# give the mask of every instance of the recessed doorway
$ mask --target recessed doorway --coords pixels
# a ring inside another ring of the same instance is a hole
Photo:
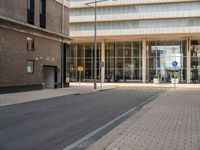
[[[43,76],[44,88],[51,89],[56,88],[57,78],[57,67],[53,66],[43,66]]]

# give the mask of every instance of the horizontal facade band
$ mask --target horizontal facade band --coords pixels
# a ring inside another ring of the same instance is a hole
[[[134,5],[151,4],[168,3],[172,3],[187,2],[197,2],[200,0],[136,0],[132,1],[128,0],[119,0],[115,1],[110,1],[99,3],[97,7],[113,6],[130,5]],[[89,7],[85,5],[85,3],[90,2],[91,2],[90,0],[80,1],[75,1],[71,0],[70,4],[70,8],[82,8]]]
[[[199,10],[200,10],[200,1],[198,2],[193,2],[187,3],[189,2],[177,3],[167,3],[157,4],[139,5],[131,5],[125,6],[99,7],[97,9],[97,14],[98,16],[105,15],[112,15],[129,14],[133,14],[148,13],[152,13],[169,12],[188,11],[194,10],[192,11]],[[89,7],[85,8],[70,9],[70,16],[73,17],[94,16],[94,9],[92,9]]]
[[[195,34],[200,33],[200,27],[198,26],[194,26],[192,27],[180,27],[162,28],[157,28],[139,29],[123,29],[117,30],[119,29],[113,30],[99,30],[97,31],[97,35],[102,37],[105,36],[126,36],[130,35],[135,36],[155,35],[174,34],[190,34],[194,33]],[[94,31],[70,31],[70,35],[72,38],[85,37],[93,37],[94,35]]]
[[[115,30],[132,29],[144,29],[159,28],[163,28],[182,27],[187,27],[200,26],[200,18],[186,18],[182,19],[164,19],[140,20],[121,21],[103,22],[99,22],[97,25],[97,30],[101,31],[103,30],[107,30],[107,31],[111,30]],[[80,23],[75,23],[70,25],[70,31],[94,31],[94,23],[86,23],[78,24]]]
[[[117,14],[109,15],[98,15],[97,18],[97,22],[112,21],[117,21],[134,20],[140,20],[157,19],[165,19],[174,18],[172,19],[181,18],[187,18],[200,17],[200,10],[192,10],[188,11],[180,11],[166,12],[162,12],[156,13],[158,12],[150,13],[145,13],[127,14],[121,14],[115,15]],[[79,23],[90,22],[94,22],[94,16],[90,16],[92,15],[88,16],[76,16],[78,17],[72,16],[70,18],[70,23]]]

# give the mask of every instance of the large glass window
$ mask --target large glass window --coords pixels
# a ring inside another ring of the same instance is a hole
[[[192,41],[191,56],[191,79],[192,83],[199,83],[200,81],[200,41],[196,40],[194,40]]]
[[[105,56],[105,75],[106,81],[116,82],[133,81],[141,81],[142,77],[141,76],[142,65],[141,46],[141,42],[117,42],[115,43],[106,43]],[[81,77],[82,81],[92,81],[94,77],[94,53],[93,44],[91,43],[83,43],[81,44],[73,44],[73,45],[70,51],[70,55],[68,63],[70,74],[71,81],[78,81],[79,79],[79,75],[77,69],[78,66],[83,66],[84,70],[81,74]],[[100,67],[101,53],[101,46],[98,42],[97,47],[97,79],[100,79],[100,75],[101,71]]]
[[[107,81],[113,81],[117,82],[122,81],[124,82],[125,81],[141,80],[141,62],[142,58],[141,53],[141,43],[139,42],[119,42],[115,43],[107,43],[106,46],[106,77]]]
[[[28,60],[27,63],[26,69],[27,73],[32,74],[34,73],[34,61],[32,60]]]
[[[46,26],[46,0],[40,0],[40,27],[45,28]]]
[[[34,51],[34,40],[33,39],[28,37],[27,40],[27,50],[30,51]]]
[[[78,81],[79,79],[79,78],[83,81],[92,81],[94,78],[94,51],[93,44],[91,43],[83,43],[81,44],[73,44],[73,45],[70,50],[70,58],[69,56],[70,61],[68,61],[68,66],[70,66],[70,77],[71,81]],[[100,71],[99,64],[101,51],[100,50],[100,44],[97,44],[97,79],[100,79]],[[84,71],[79,74],[78,70],[76,69],[80,66],[82,66],[84,69]],[[78,76],[80,75],[81,77]]]
[[[179,81],[182,82],[186,82],[186,43],[182,41],[167,41],[159,42],[161,41],[156,41],[154,42],[148,42],[147,51],[147,79],[150,83],[153,80],[154,76],[159,76],[160,80],[163,82],[170,82],[173,76],[173,75],[175,71],[178,75]],[[172,64],[173,62],[177,62],[177,66],[175,68]]]
[[[30,24],[34,24],[34,0],[27,0],[27,22]]]

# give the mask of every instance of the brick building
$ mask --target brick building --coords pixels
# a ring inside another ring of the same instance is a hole
[[[60,86],[64,86],[65,80],[65,55],[70,38],[69,37],[69,1],[67,0],[20,0],[0,0],[0,93],[14,92],[19,91],[47,88],[54,88]]]

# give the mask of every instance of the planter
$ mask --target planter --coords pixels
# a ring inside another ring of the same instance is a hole
[[[154,78],[153,81],[154,84],[159,84],[160,82],[159,78]]]
[[[171,83],[174,84],[178,84],[179,80],[178,78],[171,78]]]

